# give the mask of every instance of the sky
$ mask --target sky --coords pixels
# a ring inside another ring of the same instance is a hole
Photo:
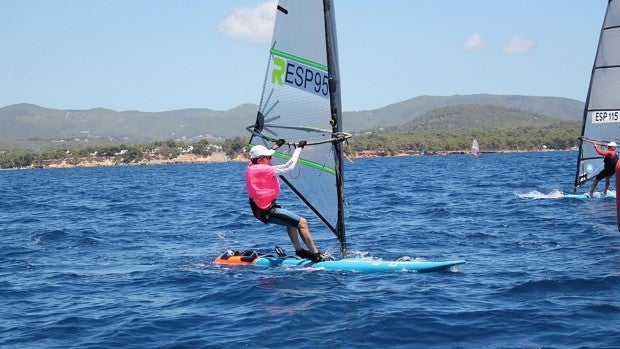
[[[275,12],[274,0],[0,0],[0,107],[20,103],[29,103],[49,108],[80,110],[98,108],[155,112],[191,108],[227,110],[245,103],[258,104],[267,62],[267,56]],[[343,110],[348,111],[372,110],[422,95],[445,96],[485,93],[564,97],[584,101],[587,90],[607,0],[335,0]]]

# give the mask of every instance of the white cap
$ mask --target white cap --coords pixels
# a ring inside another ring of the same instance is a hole
[[[249,154],[250,158],[252,159],[256,159],[260,157],[268,156],[272,156],[275,152],[275,150],[269,149],[262,145],[256,145],[250,149]]]
[[[617,147],[617,144],[613,141],[610,142],[605,145],[608,147]]]

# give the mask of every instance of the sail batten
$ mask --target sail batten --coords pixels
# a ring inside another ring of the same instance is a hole
[[[578,188],[597,175],[604,166],[603,157],[597,154],[591,142],[602,144],[620,139],[620,93],[620,45],[620,0],[609,0],[599,37],[599,41],[591,74],[590,82],[583,114],[581,136],[584,140],[580,142],[577,163],[577,169],[574,182],[574,192],[577,192]]]
[[[290,144],[307,141],[298,164],[300,171],[298,176],[281,176],[282,180],[314,214],[339,239],[341,252],[346,254],[346,242],[344,220],[344,195],[342,153],[342,142],[351,136],[342,131],[342,118],[334,10],[332,0],[280,0],[277,7],[272,43],[268,52],[269,58],[256,124],[247,127],[251,134],[250,145],[259,144],[271,147],[277,139],[284,139]],[[290,158],[291,149],[283,145],[272,159],[274,164],[283,163]]]

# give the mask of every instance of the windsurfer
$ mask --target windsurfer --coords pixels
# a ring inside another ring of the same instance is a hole
[[[610,181],[611,177],[615,174],[615,167],[618,160],[618,154],[616,150],[617,144],[613,141],[606,144],[607,150],[602,150],[598,147],[596,143],[593,143],[595,148],[596,152],[604,157],[604,168],[598,173],[594,179],[590,190],[588,195],[592,196],[600,180],[605,179],[605,185],[604,189],[602,193],[606,194],[608,189],[610,185]]]
[[[294,168],[302,149],[308,143],[304,141],[292,145],[296,146],[292,156],[285,164],[275,166],[271,164],[271,158],[277,149],[284,144],[285,140],[279,139],[271,149],[261,145],[254,145],[249,152],[251,161],[246,170],[246,186],[250,203],[254,216],[263,222],[286,226],[288,234],[296,250],[296,255],[317,262],[325,260],[314,244],[306,219],[291,211],[281,208],[276,202],[280,192],[280,184],[277,176],[289,172]],[[301,238],[309,250],[302,249],[299,238]]]

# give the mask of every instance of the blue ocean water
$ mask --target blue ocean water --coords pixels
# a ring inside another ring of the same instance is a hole
[[[210,264],[217,255],[228,249],[257,249],[268,253],[277,245],[293,250],[282,228],[264,225],[251,217],[244,190],[244,163],[0,171],[0,310],[0,347],[5,348],[294,348],[510,348],[533,347],[570,348],[620,348],[620,234],[617,230],[614,199],[564,200],[560,192],[571,192],[576,160],[576,152],[544,152],[537,153],[431,156],[357,159],[346,166],[347,232],[351,254],[388,259],[407,257],[426,260],[465,259],[468,263],[444,272],[361,273],[287,269],[229,268]],[[338,242],[317,220],[309,220],[318,248],[338,256]],[[307,216],[305,209],[286,191],[279,202]]]

